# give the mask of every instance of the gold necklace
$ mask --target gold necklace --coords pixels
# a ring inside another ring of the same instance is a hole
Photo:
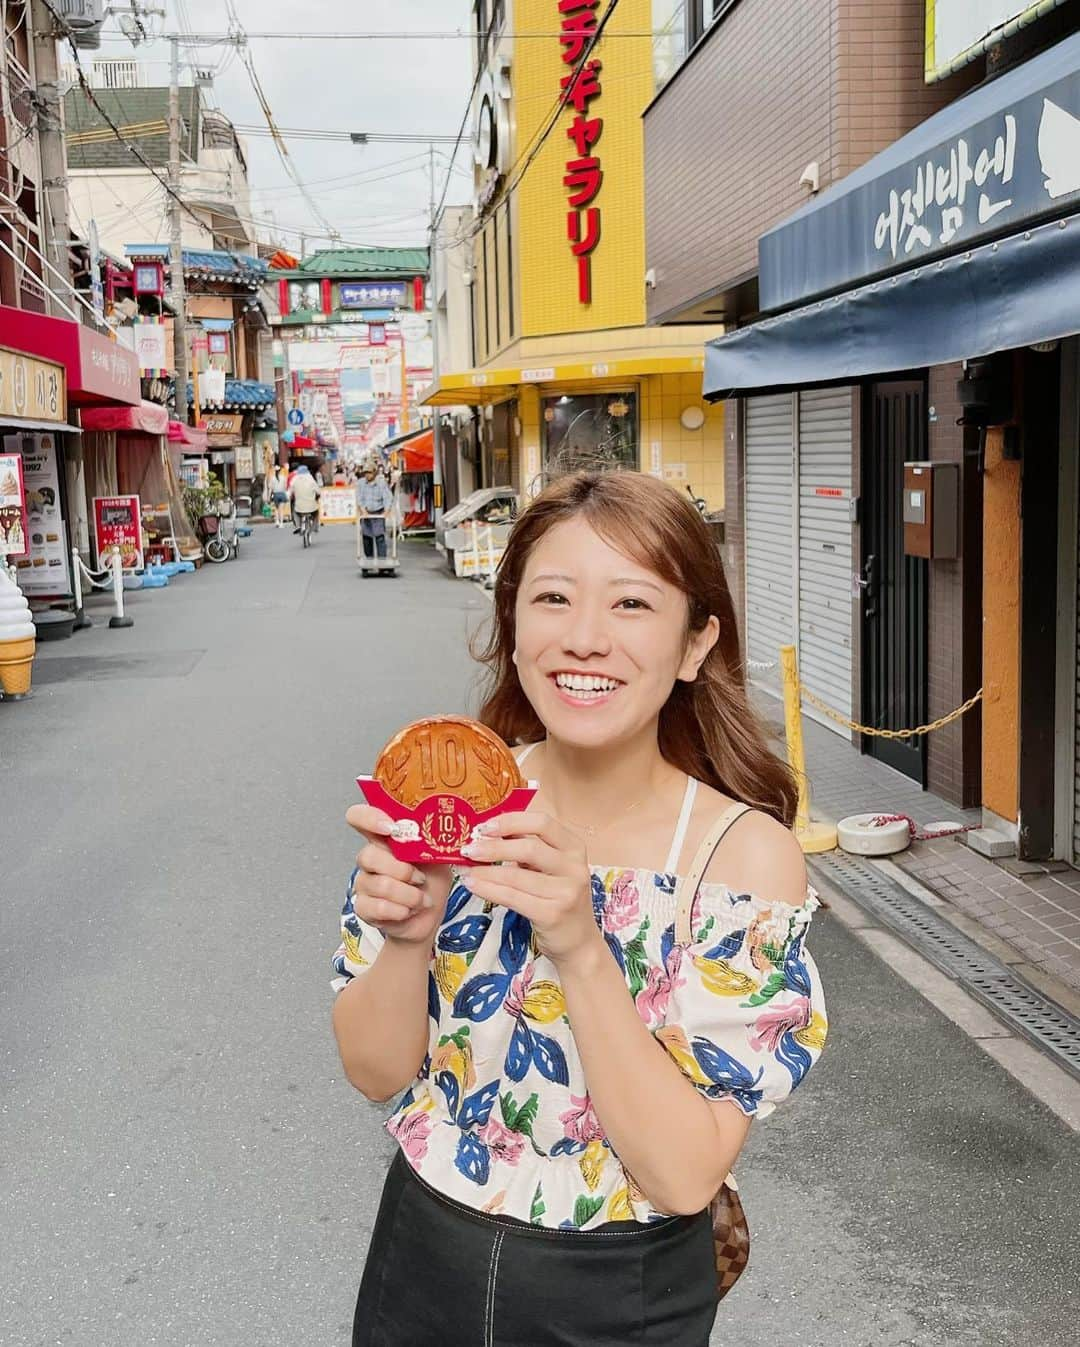
[[[648,799],[651,792],[648,792],[604,823],[595,825],[586,825],[570,823],[566,824],[573,830],[580,832],[587,838],[591,838],[606,830],[642,804]]]

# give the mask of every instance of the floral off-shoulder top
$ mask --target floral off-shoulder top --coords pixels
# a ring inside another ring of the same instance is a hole
[[[613,1220],[648,1222],[665,1216],[651,1206],[613,1152],[592,1106],[555,967],[537,948],[529,921],[513,911],[482,902],[460,882],[450,894],[444,919],[435,937],[428,992],[430,1047],[417,1078],[386,1124],[415,1171],[436,1190],[479,1211],[499,1213],[547,1227],[587,1230]],[[593,867],[592,888],[594,915],[644,1023],[698,1090],[709,1100],[731,1099],[746,1114],[764,1118],[802,1081],[824,1048],[827,1024],[823,995],[804,937],[818,898],[811,889],[800,908],[705,883],[694,902],[691,943],[676,943],[677,875]],[[379,953],[383,937],[354,914],[350,878],[341,919],[342,942],[333,960],[335,990],[366,971]]]

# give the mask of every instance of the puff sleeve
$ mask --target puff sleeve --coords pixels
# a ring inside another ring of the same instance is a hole
[[[331,961],[334,974],[330,984],[335,993],[339,992],[355,977],[362,974],[373,964],[384,942],[383,934],[356,915],[353,904],[353,885],[359,870],[355,867],[346,885],[345,900],[340,919],[341,942]]]
[[[699,1091],[710,1100],[732,1099],[748,1116],[767,1117],[805,1077],[823,1051],[828,1027],[823,994],[817,968],[805,945],[806,930],[818,901],[812,889],[802,907],[766,902],[747,894],[738,895],[715,884],[701,887],[696,939],[688,946],[676,945],[669,928],[665,958],[670,990],[664,1021],[654,1034]]]

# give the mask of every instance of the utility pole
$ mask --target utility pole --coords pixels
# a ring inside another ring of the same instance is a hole
[[[43,196],[44,253],[53,267],[64,277],[69,293],[63,298],[70,300],[73,289],[69,243],[71,238],[68,214],[67,169],[57,55],[57,29],[55,17],[43,0],[32,0],[30,14],[33,37],[34,93]],[[56,283],[50,272],[44,279],[49,309],[51,316],[67,316],[56,304],[51,287]]]
[[[174,35],[170,40],[170,79],[168,129],[169,133],[168,183],[170,189],[168,208],[170,244],[171,301],[174,311],[174,358],[175,416],[181,424],[189,424],[187,396],[188,373],[185,290],[182,243],[180,145],[181,124],[179,100],[179,39]]]
[[[433,144],[429,144],[429,282],[431,293],[431,329],[433,380],[437,380],[439,373],[437,258],[437,229],[435,194],[435,152]],[[442,443],[440,409],[437,404],[433,408],[432,430],[433,436],[433,517],[437,527],[443,512]]]

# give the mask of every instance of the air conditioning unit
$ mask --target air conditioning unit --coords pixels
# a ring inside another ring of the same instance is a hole
[[[105,0],[56,0],[54,8],[72,30],[90,29],[96,27],[100,28],[105,18]]]

